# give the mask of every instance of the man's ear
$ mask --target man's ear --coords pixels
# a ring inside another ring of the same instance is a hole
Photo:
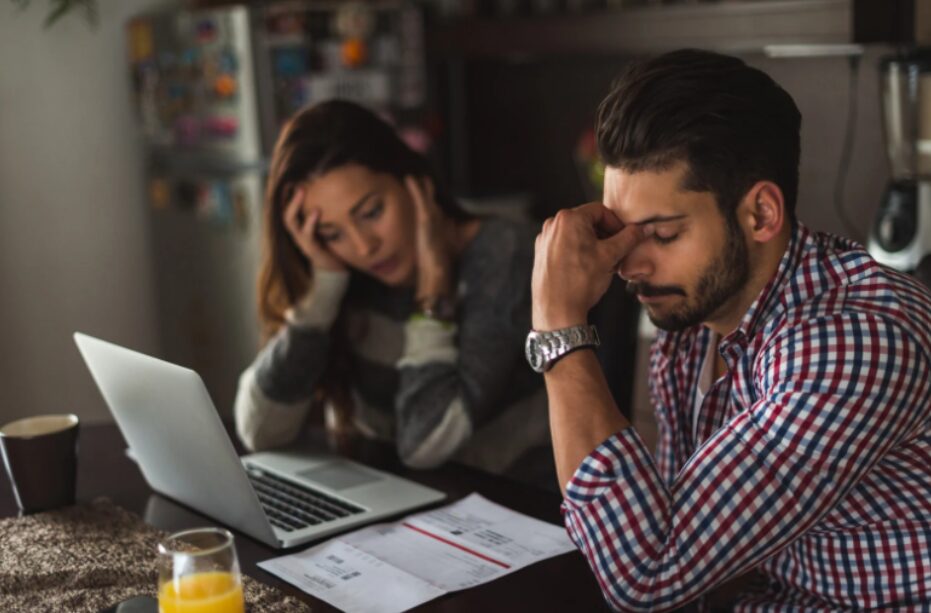
[[[739,208],[739,215],[752,240],[762,243],[768,242],[781,233],[786,223],[785,203],[781,189],[774,183],[770,181],[759,181],[747,192]]]

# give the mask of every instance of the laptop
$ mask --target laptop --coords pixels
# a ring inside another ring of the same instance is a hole
[[[76,344],[127,442],[150,488],[275,548],[291,547],[445,499],[444,493],[332,454],[295,451],[271,451],[238,457],[200,376],[195,371],[80,333],[74,333]]]

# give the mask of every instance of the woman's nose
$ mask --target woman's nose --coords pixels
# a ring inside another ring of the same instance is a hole
[[[357,252],[362,256],[371,256],[376,250],[379,243],[378,238],[375,234],[358,229],[351,229],[350,234],[352,242]]]

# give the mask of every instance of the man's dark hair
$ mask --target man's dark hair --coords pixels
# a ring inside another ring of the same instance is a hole
[[[762,71],[748,66],[738,58],[700,50],[679,50],[629,65],[614,83],[610,92],[598,108],[596,135],[601,156],[606,164],[630,172],[645,170],[662,171],[681,161],[688,163],[689,170],[683,188],[714,193],[724,218],[733,223],[736,208],[743,196],[759,180],[772,180],[783,192],[787,217],[794,223],[798,184],[801,116],[791,96]]]

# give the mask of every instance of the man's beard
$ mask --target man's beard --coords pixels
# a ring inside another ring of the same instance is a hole
[[[654,286],[641,282],[630,282],[625,290],[629,293],[646,296],[681,295],[684,299],[679,307],[665,315],[652,314],[647,307],[647,313],[650,319],[658,328],[669,331],[679,331],[699,324],[706,321],[728,300],[744,287],[749,276],[748,250],[735,220],[728,220],[725,244],[720,252],[703,273],[696,286],[694,299],[690,300],[683,288],[675,286]]]

